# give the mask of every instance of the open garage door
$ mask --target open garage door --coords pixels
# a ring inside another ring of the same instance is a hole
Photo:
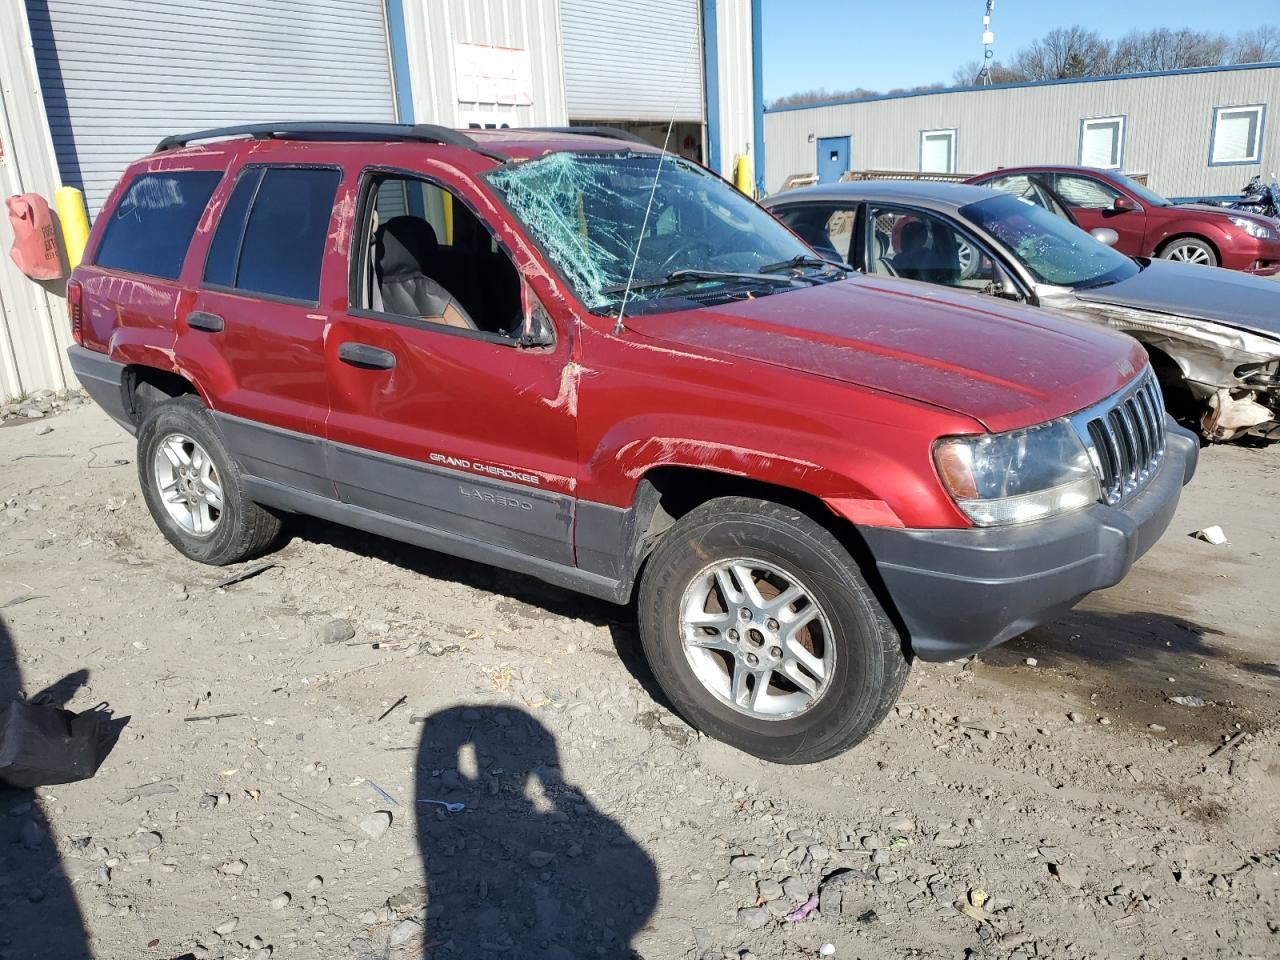
[[[672,136],[672,149],[701,161],[705,102],[702,69],[702,32],[699,0],[650,0],[644,4],[622,0],[561,0],[561,11],[567,108],[570,123],[615,125],[631,130],[660,146],[669,120],[677,121]]]
[[[192,4],[183,0],[26,0],[40,79],[63,182],[83,188],[91,214],[95,214],[128,162],[151,151],[162,137],[170,133],[253,121],[322,119],[394,121],[396,116],[382,0],[317,0],[270,3],[224,2]]]

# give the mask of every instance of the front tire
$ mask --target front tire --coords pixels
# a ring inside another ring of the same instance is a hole
[[[1219,263],[1217,254],[1211,245],[1205,241],[1194,237],[1179,237],[1167,243],[1161,250],[1159,256],[1164,259],[1196,265],[1216,267]]]
[[[706,502],[679,520],[664,536],[647,563],[638,602],[641,639],[654,674],[677,711],[706,734],[760,758],[779,763],[811,763],[842,753],[864,739],[882,720],[901,692],[910,668],[899,635],[862,576],[854,560],[830,532],[797,509],[746,497],[726,497]]]
[[[265,551],[278,536],[281,525],[279,518],[245,497],[239,469],[227,450],[199,396],[183,396],[152,407],[138,430],[138,472],[144,499],[158,527],[171,544],[190,559],[212,565],[232,564]]]

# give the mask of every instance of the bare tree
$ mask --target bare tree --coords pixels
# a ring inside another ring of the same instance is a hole
[[[1231,63],[1254,63],[1280,61],[1280,27],[1268,24],[1240,33],[1232,43],[1227,53]]]
[[[772,107],[799,105],[824,102],[833,100],[856,99],[881,95],[879,91],[862,88],[843,90],[830,91],[824,88],[819,88],[790,94],[776,99],[771,103]]]
[[[1012,68],[1033,80],[1047,80],[1100,74],[1111,59],[1110,45],[1097,33],[1080,26],[1054,29],[1015,55]]]
[[[980,74],[983,67],[983,61],[972,60],[953,71],[952,78],[955,86],[969,86],[978,83]],[[1027,80],[1027,76],[1020,71],[993,60],[990,64],[990,74],[992,83],[1002,83],[1017,82]]]

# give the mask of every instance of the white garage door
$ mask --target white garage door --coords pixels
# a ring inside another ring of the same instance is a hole
[[[91,214],[95,214],[128,162],[151,151],[166,134],[252,121],[332,119],[394,121],[395,111],[382,0],[34,0],[26,0],[42,87],[63,181],[84,189]]]
[[[702,121],[704,113],[701,30],[698,0],[649,0],[640,4],[631,0],[561,0],[561,13],[567,106],[570,119],[670,120]]]

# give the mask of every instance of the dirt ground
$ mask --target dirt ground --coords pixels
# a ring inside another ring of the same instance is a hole
[[[775,768],[700,737],[667,710],[643,664],[629,612],[518,576],[301,519],[268,570],[221,589],[219,579],[255,565],[215,570],[182,559],[157,532],[138,495],[132,441],[93,406],[0,428],[0,706],[20,690],[83,709],[106,703],[118,741],[92,780],[32,791],[0,791],[0,959],[331,957],[761,958],[1256,958],[1280,956],[1280,631],[1278,451],[1240,446],[1207,449],[1168,534],[1118,587],[1090,598],[1065,619],[966,663],[916,664],[896,712],[856,751],[812,768]],[[1216,547],[1188,535],[1219,523],[1231,541]],[[816,895],[821,908],[792,923],[781,919]]]

